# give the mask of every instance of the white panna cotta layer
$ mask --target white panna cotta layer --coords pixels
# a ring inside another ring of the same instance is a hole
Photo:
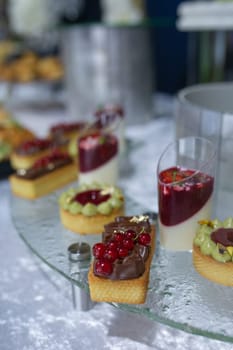
[[[105,164],[93,170],[86,172],[82,172],[80,171],[79,177],[79,181],[81,184],[84,183],[92,183],[96,181],[96,182],[105,183],[111,185],[116,185],[118,180],[119,172],[118,155],[114,157]]]
[[[193,241],[196,231],[198,227],[198,220],[206,220],[210,219],[212,206],[212,195],[204,206],[196,213],[193,216],[179,224],[170,226],[163,225],[159,220],[160,241],[162,246],[167,249],[173,251],[188,251],[192,250]]]

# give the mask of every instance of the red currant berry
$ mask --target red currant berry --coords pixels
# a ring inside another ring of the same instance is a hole
[[[118,254],[119,258],[123,258],[127,256],[129,252],[128,253],[128,249],[124,247],[120,247],[118,250]]]
[[[128,229],[130,230],[125,231],[125,234],[127,238],[134,239],[136,238],[136,232],[134,230]]]
[[[111,241],[107,243],[106,246],[108,249],[115,249],[116,250],[118,246],[118,243],[114,241]]]
[[[106,276],[110,275],[112,273],[113,269],[112,263],[110,261],[105,259],[100,259],[102,260],[96,260],[94,264],[94,270],[97,275]]]
[[[92,249],[94,257],[98,259],[104,257],[104,255],[106,248],[104,243],[96,243],[93,247]]]
[[[138,238],[138,243],[142,245],[147,246],[149,245],[151,241],[151,237],[149,233],[141,233]]]
[[[123,246],[129,250],[132,250],[134,246],[134,241],[130,238],[125,238],[122,243]]]
[[[117,249],[112,249],[114,248],[110,249],[111,248],[107,249],[106,250],[104,255],[104,259],[105,258],[110,261],[113,262],[118,258],[118,254]]]
[[[125,237],[123,233],[119,232],[118,232],[114,234],[114,241],[119,242],[117,243],[121,243],[124,239]]]

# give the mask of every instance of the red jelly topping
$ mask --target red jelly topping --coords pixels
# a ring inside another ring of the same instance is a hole
[[[42,139],[36,138],[38,139],[33,139],[25,142],[21,144],[17,150],[19,153],[26,154],[31,154],[35,152],[43,150],[48,148],[52,145],[52,141],[48,139]]]
[[[97,205],[108,200],[111,196],[108,194],[104,194],[106,195],[101,194],[102,190],[86,190],[88,191],[81,192],[76,195],[73,199],[73,200],[78,202],[83,205],[90,203]]]
[[[233,228],[220,228],[215,231],[212,232],[211,237],[211,238],[216,244],[219,243],[226,247],[229,246],[233,246]]]
[[[44,168],[48,166],[48,164],[51,164],[60,160],[63,160],[71,158],[68,155],[68,154],[61,152],[57,150],[56,150],[47,156],[43,157],[39,159],[34,163],[33,168]]]
[[[107,134],[96,133],[84,136],[79,139],[78,143],[79,153],[78,151],[79,157],[79,164],[81,172],[87,172],[91,170],[95,169],[104,164],[113,158],[117,154],[118,150],[118,141],[116,137],[111,134]]]
[[[158,189],[159,197],[159,207],[161,223],[168,226],[179,224],[189,218],[200,210],[208,200],[213,192],[214,184],[214,178],[211,176],[204,173],[198,172],[192,169],[183,169],[178,167],[174,167],[162,171],[159,175]]]
[[[78,131],[82,129],[83,129],[86,124],[85,122],[73,122],[69,123],[60,123],[52,127],[51,126],[50,132],[54,134],[60,133],[64,133],[74,131]]]

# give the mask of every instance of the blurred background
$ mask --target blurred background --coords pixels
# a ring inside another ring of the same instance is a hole
[[[211,3],[229,6],[230,2],[206,1],[179,1],[165,2],[149,0],[131,0],[124,1],[100,0],[0,0],[0,25],[0,82],[5,83],[22,83],[40,81],[52,82],[53,92],[58,93],[62,87],[68,92],[66,100],[74,117],[75,110],[80,109],[79,119],[90,110],[84,104],[90,104],[95,94],[94,103],[117,102],[125,104],[130,113],[138,114],[131,108],[134,103],[139,111],[140,116],[134,116],[137,122],[143,113],[148,117],[148,97],[151,92],[159,92],[167,94],[175,94],[187,85],[206,82],[231,80],[233,71],[233,39],[230,26],[224,26],[224,14],[208,26],[210,11],[207,6]],[[80,93],[79,108],[71,105]],[[91,88],[93,97],[81,103]],[[195,8],[201,5],[200,11],[195,17]],[[124,99],[117,90],[123,90]],[[212,15],[220,14],[215,10]],[[225,12],[229,17],[229,8]],[[141,103],[137,103],[140,95]]]
[[[54,103],[65,104],[72,118],[82,119],[99,105],[109,102],[118,103],[124,106],[128,115],[129,124],[139,123],[150,119],[154,112],[155,100],[150,98],[156,93],[174,95],[181,89],[191,84],[221,81],[230,81],[233,74],[233,42],[231,16],[232,11],[231,1],[177,1],[166,2],[147,0],[0,0],[0,78],[3,103],[8,103],[8,109],[19,100],[36,105],[42,101],[48,106]]]

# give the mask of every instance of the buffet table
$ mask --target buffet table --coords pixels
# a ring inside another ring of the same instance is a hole
[[[0,238],[1,249],[0,260],[0,274],[1,278],[0,293],[0,350],[39,350],[44,349],[48,350],[99,349],[137,349],[141,350],[158,349],[196,349],[213,349],[220,347],[227,350],[232,348],[231,344],[189,334],[153,321],[141,315],[120,310],[104,303],[96,304],[88,311],[77,311],[72,304],[72,291],[70,282],[36,257],[26,246],[17,233],[11,217],[11,195],[8,180],[0,182],[0,214],[1,221]],[[172,115],[164,115],[152,120],[146,125],[133,126],[127,129],[128,147],[126,162],[127,166],[123,167],[120,184],[131,196],[136,202],[140,202],[149,211],[157,211],[156,188],[156,163],[161,152],[174,135],[174,125]],[[30,117],[25,113],[18,113],[18,118],[26,121],[35,131],[41,135],[46,132],[48,125],[53,123],[55,119],[64,117],[61,112],[44,116],[29,113]]]

